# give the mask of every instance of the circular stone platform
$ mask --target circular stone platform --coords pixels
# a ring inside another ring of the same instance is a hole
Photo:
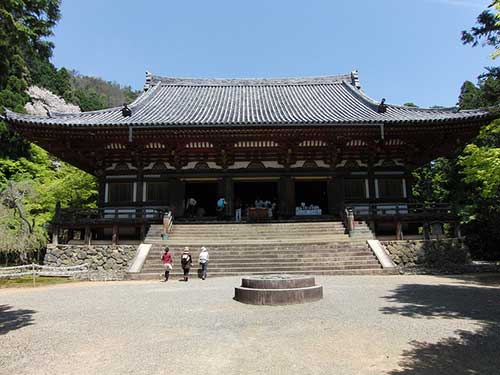
[[[323,298],[323,286],[315,284],[315,278],[310,276],[286,275],[265,275],[263,276],[252,276],[242,278],[242,285],[235,288],[235,295],[234,299],[243,303],[259,305],[276,305],[299,304],[309,302],[317,301]]]

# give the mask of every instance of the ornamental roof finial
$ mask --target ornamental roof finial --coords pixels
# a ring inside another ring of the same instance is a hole
[[[144,86],[144,91],[146,91],[150,88],[153,76],[151,72],[147,71],[146,72],[146,78]]]
[[[378,113],[385,113],[387,110],[387,105],[385,103],[386,99],[384,98],[383,97],[377,109]]]
[[[360,89],[361,87],[359,79],[359,74],[357,69],[356,69],[351,72],[351,82],[356,88]]]

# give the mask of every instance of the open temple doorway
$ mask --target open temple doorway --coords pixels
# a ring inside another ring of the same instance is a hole
[[[275,211],[272,215],[276,215],[277,205],[279,201],[277,181],[238,181],[234,183],[234,192],[235,202],[240,201],[242,209],[243,216],[247,216],[248,209],[255,208],[270,208],[274,207]]]
[[[328,205],[327,180],[301,180],[299,181],[295,181],[295,193],[296,215],[320,215],[328,213]]]
[[[199,182],[186,182],[185,187],[185,216],[203,217],[204,216],[216,216],[216,205],[218,197],[218,186],[217,182]],[[196,204],[194,208],[188,206],[187,202],[192,198],[195,200]]]

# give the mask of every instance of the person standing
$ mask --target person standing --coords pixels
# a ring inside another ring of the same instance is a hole
[[[188,199],[186,205],[186,213],[188,217],[192,219],[195,215],[196,213],[196,209],[197,201],[192,197]]]
[[[241,201],[239,197],[237,197],[235,201],[235,221],[237,222],[241,222],[241,218],[242,206]]]
[[[207,270],[209,258],[208,250],[204,247],[201,247],[201,251],[199,255],[199,264],[200,262],[202,280],[205,280],[207,276]]]
[[[222,196],[218,199],[217,204],[217,212],[218,220],[223,220],[225,212],[226,202],[224,197]]]
[[[173,267],[172,265],[173,261],[173,259],[172,255],[169,251],[169,247],[166,247],[162,256],[162,262],[164,266],[165,270],[164,276],[165,280],[163,281],[167,282],[169,278],[169,274]]]
[[[188,282],[188,278],[190,270],[192,263],[192,258],[189,252],[189,248],[185,246],[183,253],[181,257],[181,266],[183,270],[184,276],[184,281]]]

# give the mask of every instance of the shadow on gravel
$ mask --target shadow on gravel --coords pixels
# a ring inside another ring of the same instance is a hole
[[[465,319],[474,320],[482,326],[476,331],[455,331],[456,336],[442,339],[436,343],[420,342],[416,341],[410,342],[412,349],[404,351],[399,365],[402,369],[388,372],[392,375],[403,374],[421,375],[454,374],[498,374],[500,367],[500,356],[498,351],[500,347],[500,289],[473,286],[433,285],[410,284],[401,286],[392,292],[390,296],[384,297],[389,301],[399,305],[385,307],[380,310],[386,314],[399,314],[413,319],[428,318]]]
[[[28,326],[33,324],[33,320],[32,315],[37,312],[33,310],[25,310],[21,309],[15,310],[12,306],[6,305],[0,305],[0,335],[3,335],[13,330],[19,329],[23,327]]]
[[[500,273],[485,273],[481,274],[475,274],[447,276],[450,278],[461,281],[465,284],[471,284],[489,286],[493,286],[500,287]]]

